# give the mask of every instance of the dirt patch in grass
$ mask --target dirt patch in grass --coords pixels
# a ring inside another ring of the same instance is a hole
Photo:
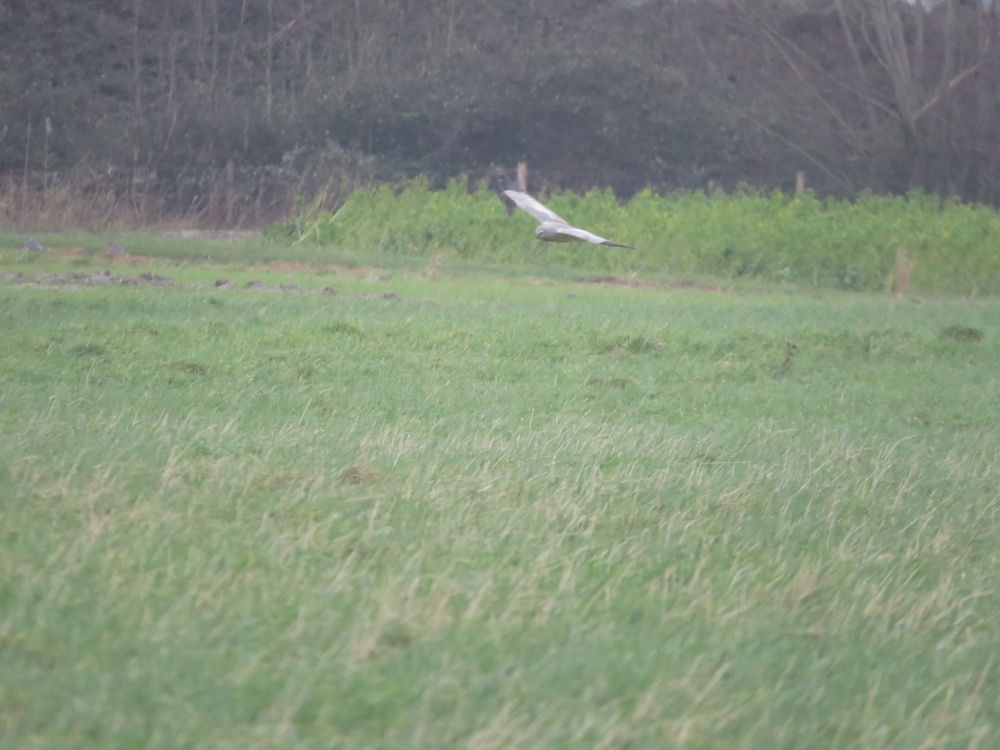
[[[121,286],[155,288],[175,287],[181,289],[196,290],[213,289],[225,291],[235,289],[236,285],[224,277],[217,278],[213,284],[198,282],[182,284],[172,277],[146,272],[135,274],[116,274],[107,269],[84,272],[43,272],[33,273],[0,271],[0,282],[29,285],[45,288],[69,288],[83,286]],[[293,283],[266,284],[257,278],[247,282],[242,288],[252,291],[274,293],[322,294],[328,296],[337,296],[338,292],[332,285],[318,289],[304,289]],[[397,300],[400,296],[393,291],[379,295],[359,294],[361,299]]]
[[[0,280],[9,282],[42,285],[63,285],[67,284],[99,286],[121,285],[134,286],[149,286],[162,287],[173,286],[177,284],[176,280],[170,277],[146,272],[133,275],[129,274],[114,274],[108,270],[99,270],[90,272],[41,272],[33,274],[26,274],[22,272],[0,272]]]
[[[712,285],[697,284],[691,281],[664,282],[606,275],[594,277],[575,277],[571,279],[574,283],[605,285],[626,288],[673,289],[693,289],[699,291],[718,293],[735,293],[731,290]]]

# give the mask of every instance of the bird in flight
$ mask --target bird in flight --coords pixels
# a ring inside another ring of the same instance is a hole
[[[592,244],[625,248],[636,250],[634,247],[614,242],[583,229],[573,226],[527,193],[514,189],[506,189],[502,192],[517,206],[535,218],[539,223],[535,230],[536,238],[543,241],[561,242],[578,241],[588,242]]]

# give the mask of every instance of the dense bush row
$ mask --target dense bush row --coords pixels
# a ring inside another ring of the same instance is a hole
[[[463,181],[452,181],[444,191],[433,191],[419,178],[396,187],[384,186],[354,192],[334,214],[303,207],[294,217],[271,228],[270,234],[350,250],[410,256],[445,256],[502,263],[535,263],[543,252],[548,261],[590,271],[662,270],[666,274],[804,282],[821,286],[865,290],[889,289],[896,280],[900,251],[914,268],[908,282],[913,290],[970,294],[1000,293],[1000,213],[987,206],[938,199],[916,191],[902,197],[863,194],[855,200],[818,199],[809,191],[793,196],[745,189],[730,193],[680,192],[662,196],[646,190],[621,204],[610,191],[595,191],[582,196],[567,191],[541,196],[552,209],[574,223],[640,248],[639,253],[580,244],[538,243],[533,237],[534,220],[520,211],[509,217],[498,195],[483,185],[470,194]]]

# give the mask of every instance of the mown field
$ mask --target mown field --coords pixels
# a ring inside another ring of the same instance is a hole
[[[1000,306],[997,298],[923,297],[918,301],[804,285],[757,286],[573,282],[573,269],[544,274],[479,269],[450,261],[342,266],[262,263],[263,258],[319,251],[254,243],[234,246],[226,263],[108,259],[90,252],[28,254],[0,248],[0,569],[0,746],[12,748],[648,748],[988,748],[1000,746]],[[149,240],[177,256],[195,254],[176,242]],[[97,248],[105,239],[62,241]]]

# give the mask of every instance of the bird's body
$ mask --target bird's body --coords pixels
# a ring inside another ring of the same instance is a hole
[[[31,237],[30,236],[25,239],[25,249],[31,252],[43,252],[46,248]]]
[[[507,189],[502,192],[517,206],[535,218],[539,223],[535,230],[536,238],[543,241],[558,242],[583,241],[591,244],[626,248],[636,250],[634,247],[614,242],[583,229],[571,225],[564,219],[545,206],[527,193],[512,189]]]

